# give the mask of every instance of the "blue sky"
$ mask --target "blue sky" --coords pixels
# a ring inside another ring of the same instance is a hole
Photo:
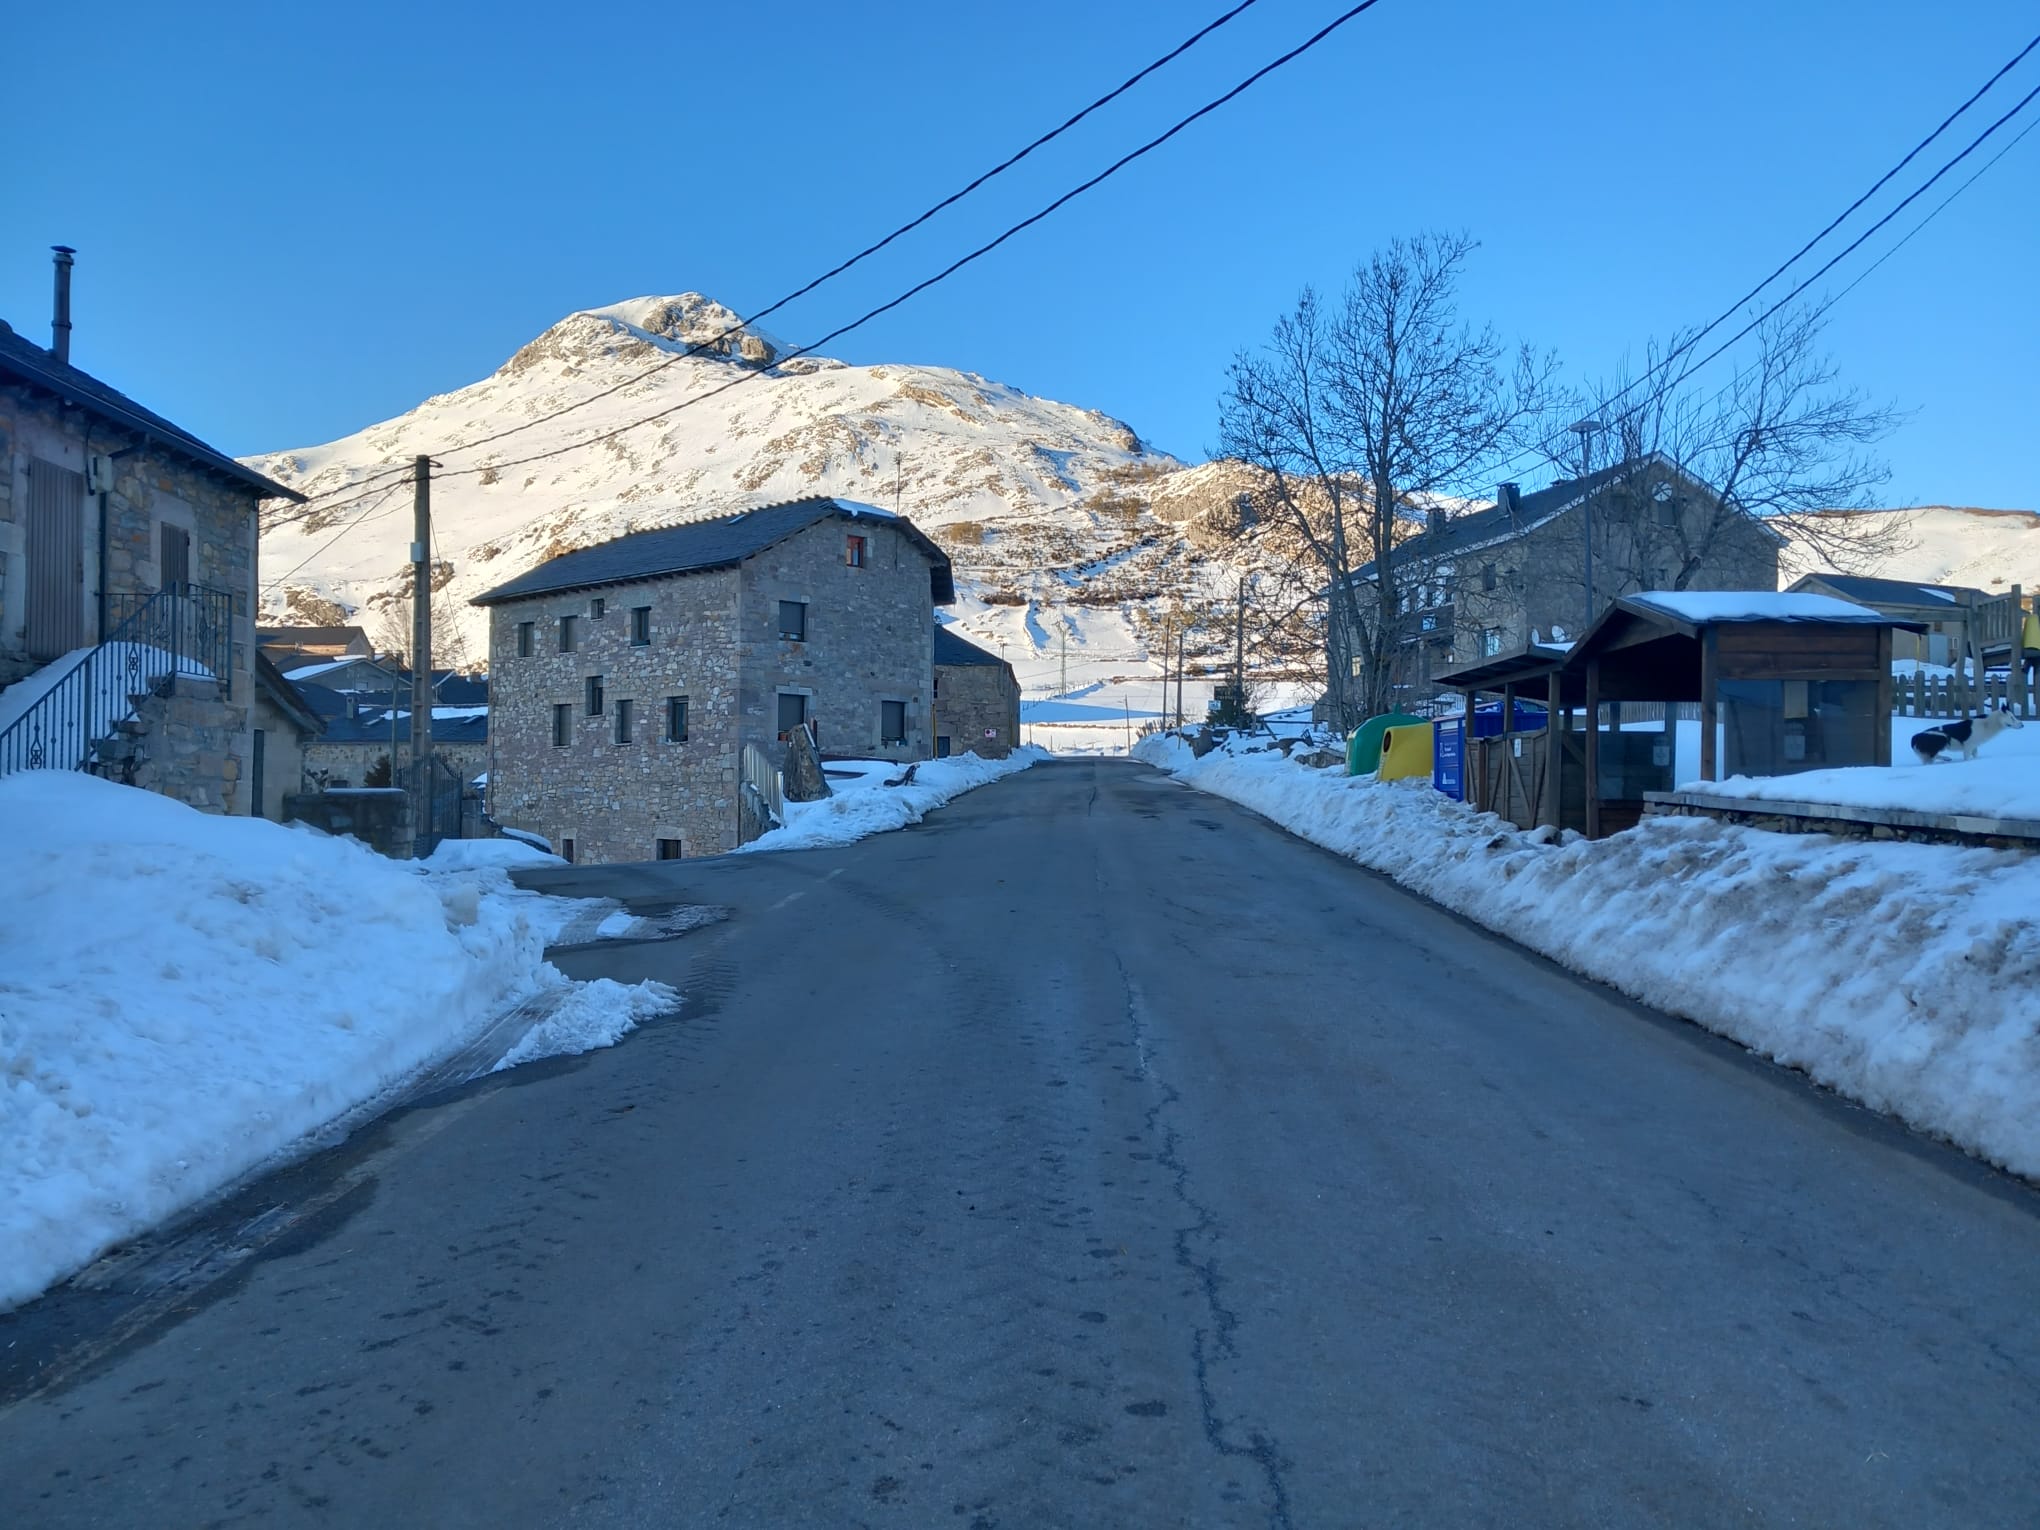
[[[10,163],[0,255],[0,316],[46,343],[51,242],[78,245],[75,359],[232,452],[324,442],[478,378],[567,311],[646,294],[700,290],[747,313],[776,298],[1001,157],[1224,9],[1225,4],[1039,0],[1026,6],[777,4],[435,7],[83,4],[12,15],[13,56],[71,62],[13,74],[14,117],[41,125]],[[1653,336],[1710,318],[1819,228],[2040,28],[2030,0],[1941,5],[1745,0],[1679,8],[1610,1],[1387,0],[1317,50],[964,274],[829,349],[847,360],[944,363],[1119,416],[1163,449],[1196,458],[1212,443],[1225,365],[1311,282],[1333,287],[1377,243],[1427,227],[1465,228],[1483,242],[1464,285],[1464,312],[1559,353],[1573,379],[1603,377]],[[1914,413],[1888,447],[1891,500],[2040,508],[2040,132],[2035,132],[1834,310],[1828,341],[1847,380]],[[978,197],[767,323],[798,344],[906,287],[1229,86],[1344,8],[1343,0],[1266,1]],[[1905,189],[2040,80],[2036,52],[1917,166]],[[1965,166],[1822,285],[1837,288],[1968,173]]]

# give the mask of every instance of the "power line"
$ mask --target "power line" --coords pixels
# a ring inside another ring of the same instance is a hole
[[[339,540],[365,522],[375,510],[388,501],[403,485],[401,481],[388,486],[374,504],[361,512],[352,520],[342,526],[338,532],[287,572],[273,578],[262,585],[261,592],[266,593],[281,584],[333,546]]]
[[[1701,329],[1688,336],[1651,367],[1607,399],[1599,402],[1597,408],[1616,403],[1685,355],[1809,253],[1877,193],[1938,138],[2000,80],[2040,46],[2040,35],[2036,35],[1909,151],[1811,239]],[[1808,280],[1814,280],[1873,234],[1990,134],[2009,117],[2017,114],[2031,98],[2030,94],[2008,113],[1926,183]],[[1506,471],[1525,459],[1541,455],[1566,433],[1561,429],[1504,461],[1498,471]],[[1703,361],[1680,372],[1681,381],[1719,355],[1726,346],[1718,348]],[[1747,334],[1754,324],[1737,333],[1736,340]],[[1809,284],[1802,283],[1785,301]],[[1766,318],[1782,303],[1767,311]]]
[[[1232,101],[1265,77],[1316,47],[1332,34],[1378,4],[1381,0],[1361,0],[1301,43],[1260,68],[1233,87],[1034,213],[894,298],[780,358],[782,363],[808,354],[901,305],[953,275],[1174,138],[1196,122]],[[451,471],[441,476],[452,477],[516,468],[604,442],[693,406],[764,374],[747,371],[723,384],[644,417],[585,438],[521,458]]]
[[[896,229],[800,287],[708,339],[692,343],[688,348],[633,376],[562,407],[469,442],[445,449],[448,454],[487,445],[554,419],[633,386],[683,361],[710,351],[755,324],[844,273],[959,202],[1121,96],[1253,6],[1259,0],[1242,0],[1070,117]]]

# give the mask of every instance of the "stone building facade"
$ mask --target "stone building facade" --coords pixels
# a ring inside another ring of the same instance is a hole
[[[739,757],[749,744],[779,765],[790,727],[812,725],[823,753],[916,761],[932,753],[933,607],[954,597],[948,560],[912,523],[846,501],[804,500],[629,536],[556,559],[480,598],[491,611],[489,814],[498,822],[542,835],[577,861],[630,861],[721,853],[738,846]]]
[[[159,591],[184,592],[207,626],[206,651],[227,655],[215,680],[166,683],[154,706],[140,706],[99,754],[103,771],[209,811],[248,814],[253,738],[256,567],[259,505],[267,497],[302,501],[302,496],[268,481],[0,323],[0,687],[108,638],[122,617]],[[192,622],[182,618],[165,631],[189,632]]]
[[[1493,508],[1441,521],[1396,549],[1396,578],[1404,599],[1397,639],[1405,654],[1397,676],[1410,701],[1430,694],[1432,677],[1540,642],[1576,640],[1614,599],[1652,589],[1776,591],[1782,537],[1752,517],[1722,508],[1708,488],[1661,459],[1649,456],[1524,495],[1512,484],[1502,485]],[[1356,573],[1363,622],[1378,622],[1371,564]],[[1594,588],[1586,586],[1590,539]]]
[[[934,754],[938,757],[971,753],[990,759],[1006,758],[1020,742],[1020,688],[1014,671],[1008,663],[943,626],[934,630]]]

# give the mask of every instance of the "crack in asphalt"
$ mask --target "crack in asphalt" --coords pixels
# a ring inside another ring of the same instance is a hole
[[[1162,1117],[1180,1102],[1179,1092],[1152,1067],[1152,1050],[1140,992],[1115,949],[1114,956],[1141,1073],[1159,1095],[1145,1113],[1144,1131],[1161,1146],[1154,1162],[1168,1173],[1174,1195],[1193,1220],[1175,1229],[1173,1249],[1176,1263],[1194,1278],[1203,1297],[1211,1323],[1194,1328],[1191,1355],[1203,1431],[1208,1444],[1221,1456],[1243,1458],[1259,1467],[1273,1501],[1268,1523],[1278,1530],[1293,1530],[1288,1490],[1282,1472],[1287,1463],[1274,1437],[1240,1423],[1245,1432],[1245,1445],[1228,1437],[1228,1424],[1218,1406],[1208,1368],[1214,1360],[1235,1357],[1238,1317],[1225,1303],[1215,1250],[1200,1259],[1191,1247],[1196,1240],[1207,1239],[1215,1246],[1223,1234],[1217,1216],[1197,1199],[1189,1187],[1189,1166],[1179,1152],[1180,1133]]]

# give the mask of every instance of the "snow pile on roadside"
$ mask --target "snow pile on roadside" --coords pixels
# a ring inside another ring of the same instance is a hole
[[[1778,834],[1702,819],[1658,818],[1598,843],[1541,830],[1527,833],[1440,795],[1422,781],[1384,783],[1299,767],[1276,754],[1218,751],[1185,766],[1150,739],[1135,754],[1201,789],[1229,798],[1595,980],[1724,1034],[1845,1094],[2029,1177],[2040,1177],[2040,857],[1979,849]]]
[[[382,859],[357,842],[259,820],[204,815],[166,798],[70,772],[35,772],[0,779],[0,819],[10,826],[0,862],[9,908],[0,930],[0,1309],[29,1298],[114,1245],[199,1201],[469,1040],[512,1005],[555,992],[571,1011],[600,1010],[613,1026],[660,1010],[672,997],[656,986],[579,990],[543,959],[546,944],[577,907],[512,887],[503,866],[538,853],[504,843],[446,845],[424,866]],[[578,1034],[602,1033],[583,1012]]]
[[[1984,745],[1975,761],[1948,760],[1923,766],[1909,752],[1909,736],[1935,725],[1921,719],[1897,719],[1906,738],[1895,741],[1893,766],[1837,768],[1769,778],[1733,777],[1723,782],[1694,782],[1690,789],[1722,796],[1759,800],[1803,802],[1945,814],[1971,814],[2040,820],[2040,724],[2004,732]]]
[[[811,803],[786,803],[787,824],[740,848],[746,851],[801,849],[846,845],[874,834],[920,822],[926,813],[944,805],[962,793],[1052,757],[1047,750],[1029,746],[1018,749],[1004,759],[986,760],[973,753],[917,763],[913,783],[891,788],[882,783],[905,772],[906,766],[881,762],[883,769],[859,770],[856,780],[831,780],[833,796]],[[829,771],[847,768],[831,761]]]

